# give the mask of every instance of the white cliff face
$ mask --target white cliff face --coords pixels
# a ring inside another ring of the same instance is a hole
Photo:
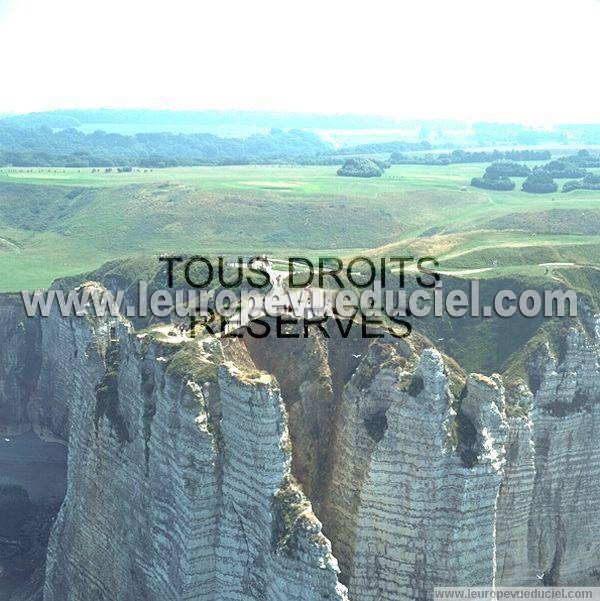
[[[327,530],[348,580],[350,594],[356,599],[400,599],[431,598],[434,585],[491,585],[494,581],[495,547],[494,542],[496,498],[500,482],[505,424],[499,408],[503,392],[494,380],[470,382],[466,402],[473,411],[471,418],[478,429],[480,453],[477,464],[466,468],[458,454],[452,451],[450,427],[453,419],[452,398],[441,357],[435,350],[425,350],[414,374],[397,369],[383,368],[361,386],[359,370],[347,389],[333,485],[331,530]]]
[[[573,330],[567,335],[558,358],[549,351],[533,367],[532,380],[539,384],[533,395],[523,388],[520,405],[529,409],[527,414],[506,418],[505,395],[500,379],[470,375],[457,418],[459,444],[455,451],[444,442],[452,428],[452,400],[439,355],[425,350],[415,370],[377,357],[367,357],[347,388],[336,446],[333,486],[325,522],[352,598],[362,599],[431,598],[435,585],[597,585],[600,580],[600,478],[597,446],[600,408],[600,375],[597,333]]]
[[[497,582],[502,585],[559,585],[596,586],[600,580],[600,545],[595,534],[600,530],[600,473],[598,443],[600,404],[600,370],[598,364],[598,331],[592,328],[589,335],[571,329],[562,345],[560,358],[547,346],[538,355],[531,368],[531,378],[536,387],[533,394],[521,391],[530,397],[525,404],[530,406],[528,417],[510,418],[510,434],[507,446],[507,464],[498,502],[497,533],[498,560]]]
[[[599,459],[600,405],[600,372],[598,348],[599,337],[570,330],[560,360],[548,353],[539,388],[535,393],[531,415],[535,445],[535,478],[529,528],[529,559],[547,584],[584,585],[597,585],[600,581],[600,542],[596,534],[600,531],[600,463]]]
[[[500,586],[539,586],[539,581],[536,576],[536,568],[529,558],[528,530],[532,504],[535,473],[535,449],[533,441],[532,422],[526,417],[513,417],[508,419],[509,431],[506,447],[506,462],[498,499],[496,521],[496,584]]]
[[[97,346],[92,332],[79,366],[72,370],[72,387],[68,392],[69,424],[69,454],[67,494],[51,536],[47,560],[45,599],[209,599],[214,579],[214,555],[217,496],[213,441],[203,418],[205,400],[201,392],[179,380],[167,377],[164,368],[151,349],[144,351],[142,341],[121,331],[117,364],[106,365],[108,354]],[[117,382],[111,407],[99,412],[97,390],[107,371],[115,369]]]
[[[431,598],[435,585],[596,585],[600,580],[600,550],[595,533],[600,529],[600,473],[598,443],[600,395],[597,337],[573,330],[568,335],[559,360],[548,352],[531,374],[539,386],[533,395],[523,386],[519,403],[530,410],[506,417],[505,391],[499,377],[486,378],[472,374],[467,380],[466,394],[459,403],[451,395],[441,358],[435,351],[424,351],[416,368],[396,359],[388,347],[386,356],[373,347],[346,388],[335,441],[332,488],[326,499],[324,521],[351,597],[358,599]],[[452,407],[461,406],[456,418]]]
[[[532,391],[523,386],[518,393],[526,410],[515,413],[509,408],[501,378],[470,375],[460,396],[448,373],[448,362],[433,348],[415,352],[405,341],[309,340],[279,351],[269,339],[249,350],[224,351],[218,341],[208,340],[203,347],[174,345],[135,334],[125,320],[62,319],[56,316],[23,324],[13,302],[0,297],[0,333],[10,343],[0,346],[0,424],[20,431],[31,428],[68,443],[68,490],[48,544],[44,601],[275,601],[432,599],[434,585],[597,585],[600,580],[600,447],[600,369],[598,363],[598,333],[572,331],[558,353],[545,350],[531,368]],[[191,358],[179,360],[185,350],[194,349]],[[272,373],[257,372],[255,364]]]
[[[217,549],[217,599],[265,599],[283,601],[326,598],[345,600],[345,590],[337,583],[337,564],[332,556],[330,543],[321,533],[321,526],[300,491],[289,483],[291,459],[285,413],[278,389],[274,388],[270,376],[248,380],[234,368],[222,372],[219,381],[221,396],[223,449],[222,456],[222,494],[223,502]]]
[[[13,434],[29,430],[31,427],[28,412],[40,369],[40,325],[38,321],[26,319],[21,301],[16,295],[0,295],[0,433]]]
[[[57,402],[67,408],[69,449],[68,490],[49,543],[44,594],[45,601],[86,601],[251,600],[296,601],[326,598],[344,600],[347,594],[337,579],[337,563],[305,496],[292,484],[286,415],[277,386],[268,375],[250,376],[232,366],[221,367],[213,380],[191,382],[172,370],[162,347],[133,334],[126,323],[118,321],[116,336],[111,336],[109,324],[87,320],[63,320],[60,326],[50,322],[45,327],[54,335],[44,343],[56,351],[47,354],[48,384]],[[54,347],[57,336],[64,344]]]

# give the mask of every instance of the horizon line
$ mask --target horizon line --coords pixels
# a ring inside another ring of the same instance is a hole
[[[471,119],[449,116],[440,117],[426,116],[410,116],[400,117],[384,113],[343,111],[337,112],[323,111],[323,112],[258,108],[216,108],[212,107],[198,108],[178,108],[143,106],[130,107],[126,106],[65,106],[35,110],[17,111],[0,111],[0,119],[60,112],[79,111],[107,111],[140,112],[183,113],[221,113],[257,115],[265,113],[282,116],[329,117],[329,118],[348,117],[385,120],[401,125],[410,122],[455,122],[469,126],[474,124],[485,123],[495,123],[505,125],[518,125],[541,129],[548,129],[561,126],[573,126],[600,125],[600,121],[586,120],[564,120],[548,122],[504,118],[500,117],[493,119]]]

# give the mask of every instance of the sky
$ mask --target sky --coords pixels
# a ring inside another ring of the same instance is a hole
[[[0,113],[19,113],[60,108],[100,108],[236,109],[334,113],[351,112],[386,115],[398,118],[455,118],[465,120],[521,121],[536,124],[600,121],[598,61],[599,0],[333,0],[0,0],[0,55],[3,59],[0,83]]]

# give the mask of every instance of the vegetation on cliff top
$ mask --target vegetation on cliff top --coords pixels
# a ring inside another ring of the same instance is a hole
[[[170,358],[166,373],[180,376],[187,380],[191,380],[201,385],[207,382],[213,382],[217,380],[218,370],[218,364],[210,361],[203,355],[199,346],[195,341],[190,341],[189,343],[178,346],[178,350]]]
[[[298,535],[303,536],[309,530],[312,542],[324,548],[327,546],[327,539],[321,534],[320,523],[313,514],[311,504],[305,496],[293,476],[289,475],[275,494],[273,501],[273,513],[274,517],[273,524],[272,540],[274,549],[289,555],[293,554],[299,541]]]

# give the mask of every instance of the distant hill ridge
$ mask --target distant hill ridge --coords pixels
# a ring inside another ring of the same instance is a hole
[[[130,124],[147,125],[160,124],[205,126],[226,125],[242,125],[268,128],[341,129],[386,129],[400,127],[401,123],[391,118],[381,116],[352,114],[328,114],[252,111],[226,111],[220,110],[186,111],[135,109],[64,109],[52,111],[38,112],[19,115],[6,116],[0,120],[1,124],[35,127],[42,126],[53,128],[76,128],[86,124]]]

